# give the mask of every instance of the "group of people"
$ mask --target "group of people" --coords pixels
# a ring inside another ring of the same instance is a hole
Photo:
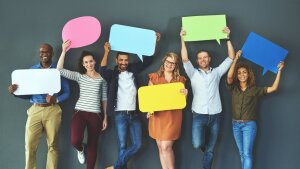
[[[127,169],[127,163],[142,146],[141,114],[138,110],[137,90],[140,85],[138,74],[150,64],[155,57],[144,57],[142,62],[129,63],[129,53],[118,52],[115,59],[117,65],[112,69],[107,68],[108,58],[110,50],[110,45],[107,41],[104,46],[104,55],[101,62],[99,71],[96,70],[96,61],[94,56],[91,52],[83,51],[79,59],[78,66],[79,71],[71,71],[64,68],[64,63],[66,52],[72,41],[65,41],[62,45],[62,52],[56,66],[52,63],[53,49],[50,44],[41,44],[40,49],[40,62],[31,69],[41,69],[56,68],[60,71],[62,88],[59,93],[52,95],[37,95],[15,96],[29,100],[33,104],[27,111],[28,116],[26,124],[25,144],[26,160],[26,169],[36,169],[36,152],[42,133],[45,132],[48,145],[47,169],[56,169],[58,160],[57,139],[61,121],[61,109],[57,103],[65,101],[70,95],[70,89],[67,79],[75,81],[79,84],[79,98],[76,104],[71,123],[71,138],[72,144],[77,151],[78,160],[82,164],[87,163],[87,169],[93,169],[96,161],[98,137],[107,127],[107,117],[113,115],[117,132],[119,152],[117,160],[111,168],[118,169]],[[186,32],[182,29],[180,33],[181,41],[181,58],[185,72],[190,80],[193,95],[192,106],[192,145],[203,152],[203,169],[210,169],[212,165],[215,144],[216,144],[219,130],[222,110],[219,88],[220,79],[228,70],[226,84],[232,95],[232,127],[235,139],[239,152],[243,169],[252,169],[252,151],[257,129],[256,127],[257,103],[260,96],[277,91],[284,62],[279,63],[276,79],[271,87],[258,87],[255,83],[255,77],[249,65],[238,61],[243,51],[236,53],[230,40],[230,29],[226,26],[223,31],[227,36],[227,44],[228,56],[218,67],[212,68],[210,65],[212,57],[208,51],[202,50],[196,53],[195,60],[197,64],[196,69],[189,58],[184,39]],[[182,110],[165,110],[163,111],[151,112],[147,113],[149,134],[151,138],[155,139],[159,152],[160,163],[163,169],[175,169],[175,156],[172,148],[175,141],[181,136]],[[176,53],[170,52],[165,55],[157,72],[149,74],[149,85],[164,84],[178,82],[185,83],[186,78],[180,75],[179,69],[180,59]],[[8,87],[8,92],[12,94],[18,89],[18,84],[13,84]],[[85,128],[87,128],[88,139],[86,145],[83,142]],[[177,92],[187,96],[188,90],[184,88]],[[158,43],[160,39],[160,34],[156,33]],[[131,143],[126,143],[129,136]]]

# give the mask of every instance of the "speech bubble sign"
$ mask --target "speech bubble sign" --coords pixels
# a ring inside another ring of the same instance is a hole
[[[60,72],[56,69],[19,69],[21,70],[17,70],[13,71],[11,75],[12,79],[12,84],[17,84],[18,86],[17,90],[13,93],[16,95],[23,95],[42,94],[46,94],[53,95],[54,93],[58,93],[61,89],[61,85]]]
[[[156,35],[155,31],[151,30],[128,26],[116,24],[115,24],[111,26],[109,41],[111,49],[112,50],[124,52],[137,54],[139,58],[143,61],[143,55],[147,56],[151,56],[153,55],[155,51],[156,41]]]
[[[186,31],[186,35],[184,36],[184,40],[187,41],[197,41],[212,40],[216,40],[220,45],[220,39],[225,39],[227,38],[227,34],[222,31],[226,26],[226,15],[206,15],[202,16],[196,16],[182,17],[182,29]]]
[[[71,44],[69,48],[77,48],[89,45],[97,41],[99,38],[101,34],[101,25],[98,19],[94,17],[90,16],[83,16],[71,20],[66,23],[63,28],[62,33],[62,37],[63,41],[70,40]]]
[[[278,70],[277,66],[278,66],[279,63],[285,59],[288,53],[289,52],[285,49],[257,34],[253,32],[251,32],[248,36],[242,48],[242,57],[243,57],[263,67],[264,69],[262,74],[264,75],[268,70],[276,74]]]
[[[166,110],[183,109],[186,105],[186,97],[181,92],[180,94],[180,89],[184,89],[184,84],[182,83],[170,83],[168,84],[164,84],[149,86],[141,87],[138,89],[138,93],[139,107],[141,112],[150,112]]]

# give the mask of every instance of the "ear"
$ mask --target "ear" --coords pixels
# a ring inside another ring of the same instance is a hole
[[[115,57],[115,62],[118,63],[118,59],[116,58]]]

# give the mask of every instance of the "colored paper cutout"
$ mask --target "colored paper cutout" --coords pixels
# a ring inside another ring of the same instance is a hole
[[[12,84],[17,84],[18,86],[17,90],[13,93],[16,95],[23,95],[42,94],[46,94],[53,95],[54,93],[58,93],[61,89],[61,85],[60,72],[56,69],[19,69],[21,70],[17,70],[13,71],[11,75],[12,79]]]
[[[242,57],[243,57],[263,67],[263,74],[262,72],[263,76],[268,70],[276,74],[278,70],[277,66],[278,66],[279,63],[285,59],[288,53],[289,52],[285,49],[257,34],[253,32],[251,32],[247,38],[242,48]]]
[[[184,40],[187,41],[197,41],[212,40],[216,40],[220,45],[220,39],[225,39],[227,38],[227,34],[222,31],[226,26],[226,15],[207,15],[203,16],[196,16],[182,17],[182,29],[186,31],[186,35],[184,36]]]
[[[90,16],[83,16],[71,20],[67,22],[63,28],[62,33],[62,37],[63,41],[70,40],[71,44],[69,48],[77,48],[89,45],[95,42],[99,39],[101,32],[101,25],[97,18]]]
[[[179,92],[181,91],[179,90],[185,88],[183,83],[171,83],[167,84],[163,84],[150,86],[140,87],[138,90],[139,107],[141,112],[151,112],[165,110],[183,109],[186,105],[186,96]]]
[[[155,51],[156,41],[156,33],[152,30],[139,28],[128,26],[116,24],[115,24],[111,26],[109,41],[112,50],[125,52],[137,54],[139,58],[143,61],[143,55],[147,56],[151,56],[153,55]]]

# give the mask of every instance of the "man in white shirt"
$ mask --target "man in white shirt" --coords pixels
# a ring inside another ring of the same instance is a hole
[[[194,68],[191,62],[188,58],[188,55],[184,39],[186,33],[183,29],[180,34],[181,38],[181,54],[184,68],[187,74],[191,81],[191,85],[193,93],[192,110],[193,114],[192,131],[192,141],[194,148],[199,148],[204,152],[203,161],[203,169],[211,169],[213,158],[213,154],[215,143],[216,143],[220,125],[220,114],[222,110],[220,97],[219,90],[219,83],[221,78],[227,71],[230,67],[235,56],[235,52],[229,37],[230,33],[230,29],[226,26],[222,31],[228,35],[227,44],[228,56],[218,67],[214,68],[210,68],[211,57],[208,51],[200,50],[196,55],[196,62],[199,68]],[[205,130],[209,131],[209,137],[207,140],[205,137],[206,135]]]

